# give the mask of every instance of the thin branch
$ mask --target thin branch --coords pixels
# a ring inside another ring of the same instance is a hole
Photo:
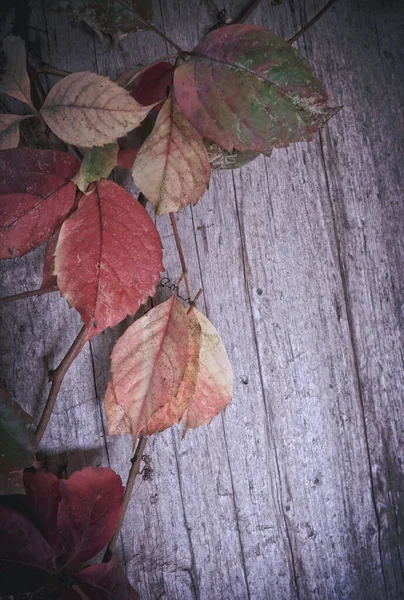
[[[292,44],[311,28],[315,24],[317,20],[321,18],[325,13],[334,3],[339,0],[330,0],[306,25],[287,41]]]
[[[40,288],[36,290],[33,290],[1,298],[0,299],[0,304],[7,303],[18,300],[26,298],[38,296],[49,293],[58,292],[58,286],[47,286],[49,287]]]
[[[261,1],[262,0],[252,0],[249,5],[237,18],[232,21],[232,24],[241,23],[248,19],[248,18],[256,9],[259,5]]]
[[[188,279],[187,270],[184,254],[182,249],[181,242],[178,231],[176,220],[173,212],[169,213],[172,227],[176,244],[178,254],[180,259],[182,270],[182,274],[184,281],[186,289],[188,303],[191,304],[191,299],[190,288]]]
[[[37,68],[36,70],[38,74],[47,74],[59,76],[64,77],[71,74],[72,72],[53,67],[53,66],[47,63],[46,63],[41,67]]]
[[[80,352],[86,341],[87,333],[87,329],[84,324],[75,340],[65,356],[57,368],[49,373],[49,379],[52,383],[46,404],[36,429],[35,434],[38,446],[44,434],[55,406],[58,394],[65,376],[72,363]]]
[[[179,46],[172,40],[166,36],[163,32],[158,29],[148,21],[142,18],[137,12],[133,10],[125,3],[120,0],[115,1],[129,12],[140,22],[148,29],[152,31],[164,39],[168,43],[174,47],[179,53],[183,52],[182,48]]]
[[[125,489],[121,511],[113,536],[110,541],[103,557],[103,562],[108,562],[111,558],[116,546],[120,533],[121,527],[125,517],[132,494],[135,481],[140,469],[140,465],[147,441],[147,436],[140,436],[134,455],[131,460],[131,467]]]

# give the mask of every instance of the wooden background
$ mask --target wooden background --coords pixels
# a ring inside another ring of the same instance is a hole
[[[147,450],[153,460],[154,480],[139,482],[122,530],[120,550],[129,577],[145,600],[396,600],[404,597],[404,431],[403,416],[404,232],[402,180],[404,135],[403,98],[404,18],[401,0],[341,0],[296,44],[325,84],[334,105],[345,105],[313,141],[275,151],[270,159],[260,158],[240,170],[215,173],[208,192],[195,208],[181,211],[177,222],[186,253],[193,291],[205,288],[199,305],[221,333],[235,373],[235,397],[229,408],[210,425],[181,438],[177,427],[150,440]],[[108,376],[110,351],[122,328],[102,334],[87,344],[66,378],[43,445],[47,467],[63,476],[88,464],[111,466],[126,480],[131,448],[130,438],[106,438],[102,402]],[[37,420],[48,390],[46,371],[58,364],[81,327],[78,315],[54,294],[1,307],[1,382]],[[14,3],[1,25],[3,35],[11,31],[27,39],[30,60],[73,71],[92,70],[112,77],[137,63],[145,64],[172,50],[152,33],[133,34],[112,50],[85,27],[44,9],[40,0],[35,0],[30,13],[26,2]],[[191,49],[215,22],[215,14],[225,6],[229,17],[235,17],[247,1],[155,0],[155,23],[185,49]],[[321,8],[324,0],[285,0],[279,4],[264,0],[250,20],[288,38]],[[43,247],[22,258],[2,263],[2,296],[39,287]],[[174,281],[181,272],[167,216],[156,222],[162,237],[167,276]]]

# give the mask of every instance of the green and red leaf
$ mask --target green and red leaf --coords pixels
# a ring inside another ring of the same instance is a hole
[[[153,221],[145,210],[133,196],[112,181],[102,180],[95,184],[92,192],[81,199],[78,208],[63,224],[56,248],[55,269],[59,288],[70,304],[79,311],[89,331],[88,338],[118,323],[129,314],[133,315],[149,296],[153,296],[162,270],[162,248],[160,238]]]
[[[0,258],[5,259],[23,255],[42,243],[56,231],[73,207],[75,199],[76,187],[71,179],[80,167],[78,161],[69,154],[50,150],[36,150],[27,148],[0,151]]]
[[[252,150],[266,154],[270,153],[273,147],[285,146],[293,142],[307,140],[338,110],[327,106],[327,94],[309,65],[289,43],[257,25],[234,24],[214,30],[195,48],[193,56],[175,70],[174,81],[175,94],[180,108],[201,135],[215,142],[230,152],[234,150]]]

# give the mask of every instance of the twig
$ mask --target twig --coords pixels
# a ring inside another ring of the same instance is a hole
[[[172,40],[166,36],[163,32],[158,29],[148,21],[142,18],[137,12],[133,10],[125,3],[120,0],[115,1],[129,12],[140,22],[146,27],[161,37],[167,42],[175,48],[179,53],[183,52],[182,48],[179,46]]]
[[[232,21],[232,24],[241,23],[248,19],[248,18],[255,10],[258,6],[260,4],[261,0],[252,0],[249,5],[237,18]]]
[[[320,17],[324,15],[327,10],[338,0],[330,0],[306,25],[287,41],[292,44],[298,39],[313,26]]]
[[[84,324],[81,330],[65,356],[57,368],[49,373],[49,379],[52,383],[46,404],[36,429],[35,432],[36,439],[38,446],[42,439],[55,406],[58,394],[65,376],[72,363],[79,353],[86,342],[87,330],[86,326]]]
[[[185,284],[188,303],[191,304],[191,297],[189,283],[187,273],[187,269],[179,235],[176,220],[173,212],[169,213],[172,227],[176,244],[177,250],[180,260],[182,268],[182,274]]]
[[[41,288],[34,290],[29,291],[1,298],[0,299],[0,304],[7,303],[18,300],[31,297],[38,296],[49,293],[52,293],[58,291],[58,286],[49,286],[47,287]]]
[[[135,481],[140,469],[140,465],[147,441],[147,436],[140,436],[134,455],[131,460],[131,466],[126,485],[123,500],[123,502],[120,514],[113,536],[108,545],[103,558],[103,562],[108,562],[111,558],[114,551],[120,534],[120,530],[131,498]]]
[[[49,74],[64,77],[71,74],[71,72],[56,68],[51,65],[47,63],[41,67],[36,69],[37,73],[40,74]]]
[[[28,64],[28,74],[31,81],[35,86],[37,90],[40,103],[42,105],[46,97],[46,92],[38,75],[37,71],[32,65]]]

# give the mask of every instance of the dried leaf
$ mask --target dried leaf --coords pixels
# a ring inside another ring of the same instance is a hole
[[[125,572],[116,556],[113,556],[109,562],[90,566],[75,574],[75,579],[78,583],[80,588],[85,594],[89,600],[139,600],[139,596],[129,583]]]
[[[78,563],[86,561],[93,557],[106,546],[113,534],[121,509],[124,489],[120,478],[113,470],[106,468],[87,467],[81,471],[76,471],[67,480],[60,480],[60,489],[62,497],[58,512],[58,528],[63,540],[65,549],[69,554],[68,563]]]
[[[205,191],[210,180],[210,169],[209,160],[205,146],[200,135],[178,108],[171,96],[163,106],[157,118],[153,131],[139,150],[132,172],[134,182],[155,208],[157,215],[162,215],[173,211],[177,211],[189,204],[196,204]]]
[[[181,109],[201,135],[215,142],[230,152],[234,150],[252,150],[266,154],[270,153],[273,147],[285,146],[293,142],[307,140],[339,109],[327,107],[327,94],[309,66],[296,50],[284,40],[256,25],[236,24],[213,30],[194,50],[196,55],[175,70],[174,83],[176,98]]]
[[[174,66],[167,62],[160,62],[150,67],[142,73],[139,77],[134,80],[133,85],[128,87],[133,98],[143,106],[159,103],[165,100],[168,96],[173,82]]]
[[[70,304],[79,311],[88,329],[90,337],[118,323],[129,314],[134,314],[140,306],[149,296],[153,295],[162,269],[162,250],[159,235],[151,218],[145,210],[132,195],[112,181],[103,180],[96,183],[92,193],[83,197],[80,201],[77,209],[63,224],[56,248],[55,261],[55,270],[59,288]]]
[[[22,116],[10,114],[0,114],[0,150],[4,150],[18,147],[20,136],[19,126],[20,122],[35,115],[28,115]]]
[[[188,314],[189,332],[187,362],[182,381],[177,393],[172,399],[154,414],[148,423],[146,431],[148,435],[161,432],[179,422],[188,408],[194,397],[200,368],[199,359],[202,337],[202,331],[195,311],[193,308]]]
[[[128,433],[129,422],[134,440],[140,431],[145,428],[153,415],[176,395],[184,375],[188,351],[188,321],[186,311],[175,296],[149,311],[146,315],[132,324],[118,341],[111,355],[111,374],[105,398],[105,409],[107,417],[108,434]]]
[[[57,288],[57,279],[54,274],[55,262],[55,256],[54,258],[57,243],[60,232],[59,228],[48,240],[44,256],[43,275],[41,287],[43,288],[48,287],[53,287]]]
[[[32,419],[11,397],[6,391],[0,389],[0,494],[13,494],[24,491],[23,480],[23,469],[30,466],[34,463],[34,459],[35,439],[32,427]]]
[[[96,30],[110,35],[114,35],[118,33],[127,33],[145,30],[149,28],[140,20],[136,19],[134,13],[138,14],[143,20],[152,21],[153,17],[153,8],[151,0],[126,0],[127,4],[130,5],[130,9],[125,9],[121,2],[114,0],[104,1],[106,0],[51,0],[49,4],[51,8],[60,14],[66,15],[73,21],[84,21],[91,27]]]
[[[0,150],[0,258],[5,259],[23,255],[42,243],[56,231],[74,205],[76,186],[70,180],[78,170],[79,164],[75,158],[66,153],[48,150],[22,149]]]
[[[0,83],[0,91],[8,95],[29,105],[35,111],[34,107],[31,100],[30,87],[30,82],[26,68],[26,54],[24,41],[20,38],[9,34],[3,41],[3,46],[7,59],[7,70]]]
[[[80,72],[68,75],[56,84],[49,93],[41,110],[41,114],[52,131],[64,141],[71,144],[89,148],[115,142],[117,138],[139,125],[152,107],[143,107],[134,100],[128,92],[111,81],[107,78],[91,72]]]
[[[29,519],[15,510],[5,506],[0,506],[0,529],[1,533],[0,540],[0,597],[14,595],[33,591],[52,581],[55,570],[53,551],[48,543]]]
[[[57,515],[59,504],[61,500],[61,495],[59,487],[59,480],[53,473],[34,472],[36,473],[25,472],[23,478],[26,497],[30,510],[32,511],[34,523],[53,549],[55,556],[57,556],[62,552],[63,546],[62,541],[57,529]]]
[[[199,370],[193,396],[189,397],[189,406],[182,418],[184,429],[183,436],[191,428],[196,428],[208,423],[230,403],[233,390],[233,376],[231,366],[225,349],[218,333],[206,316],[194,308],[193,310],[201,328],[201,341],[199,357]],[[184,388],[184,394],[189,396],[189,390]]]
[[[81,191],[85,192],[91,182],[97,181],[103,178],[106,179],[117,164],[118,148],[117,142],[116,142],[100,147],[94,147],[86,151],[79,171],[73,180]]]

